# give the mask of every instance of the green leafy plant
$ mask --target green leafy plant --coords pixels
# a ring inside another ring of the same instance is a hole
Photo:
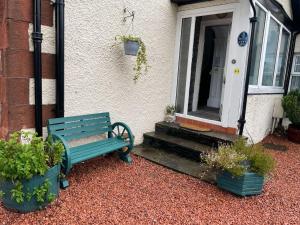
[[[5,180],[14,182],[14,187],[11,191],[11,196],[16,202],[22,204],[25,200],[29,201],[34,195],[38,202],[42,202],[42,198],[45,202],[47,196],[42,193],[48,193],[50,184],[46,181],[41,187],[37,187],[33,193],[27,191],[23,189],[22,181],[29,180],[36,175],[43,175],[52,167],[62,162],[62,156],[64,149],[63,143],[57,142],[53,142],[49,139],[45,141],[35,133],[25,132],[16,132],[11,134],[8,141],[0,140],[0,182]],[[9,194],[3,192],[0,185],[0,191],[4,194]]]
[[[296,91],[291,91],[290,93],[283,97],[282,104],[283,108],[287,115],[287,116],[294,126],[300,129],[300,91],[298,90]]]
[[[175,110],[176,110],[174,105],[167,105],[165,111],[166,115],[174,115],[175,114]]]
[[[272,172],[275,166],[275,162],[273,158],[267,153],[265,151],[262,145],[248,145],[244,139],[239,139],[231,145],[221,145],[218,149],[218,151],[210,153],[204,156],[203,159],[208,165],[209,167],[228,172],[234,176],[240,176],[244,175],[246,171],[254,172],[262,176],[265,176]],[[245,163],[250,165],[246,166],[245,167]]]
[[[125,43],[129,41],[138,42],[139,45],[139,49],[137,54],[136,61],[135,65],[133,69],[135,71],[135,75],[133,79],[135,81],[137,81],[140,77],[142,75],[142,71],[144,68],[144,72],[147,73],[149,67],[147,58],[146,47],[144,43],[140,37],[138,37],[131,35],[118,35],[115,37],[115,41],[118,43]]]

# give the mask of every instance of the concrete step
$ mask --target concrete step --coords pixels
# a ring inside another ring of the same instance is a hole
[[[144,145],[167,150],[171,152],[177,153],[179,155],[199,162],[201,161],[200,156],[204,153],[210,152],[214,149],[210,146],[204,145],[200,143],[182,138],[165,134],[163,133],[152,132],[148,133],[144,133]]]
[[[168,151],[164,149],[153,148],[153,147],[143,145],[139,145],[134,148],[132,152],[136,155],[140,156],[148,160],[153,162],[171,169],[178,172],[183,173],[202,180],[211,183],[215,184],[216,180],[216,175],[215,171],[208,169],[207,165],[195,161],[184,157],[182,157],[177,154],[173,152]]]
[[[189,140],[193,141],[206,145],[210,146],[215,148],[219,146],[220,142],[222,144],[230,144],[240,137],[238,135],[234,135],[217,132],[212,131],[208,132],[197,131],[185,128],[180,127],[179,124],[175,123],[160,122],[155,124],[155,131],[158,135],[158,133],[178,137]]]

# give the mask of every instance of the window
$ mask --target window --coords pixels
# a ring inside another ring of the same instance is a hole
[[[290,87],[290,91],[296,90],[299,89],[300,91],[300,54],[298,54],[294,56],[294,60],[291,76]]]
[[[287,62],[289,45],[290,41],[290,33],[273,15],[262,6],[258,3],[256,3],[256,7],[258,20],[255,30],[253,50],[251,55],[252,63],[250,70],[250,92],[258,91],[259,92],[268,92],[271,90],[279,91],[283,91],[284,81],[285,76],[286,72],[286,66]]]

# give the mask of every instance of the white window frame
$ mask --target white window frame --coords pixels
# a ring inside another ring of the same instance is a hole
[[[257,1],[254,3],[262,10],[266,13],[266,16],[264,30],[262,47],[260,61],[260,65],[257,85],[249,85],[249,93],[251,94],[272,93],[284,93],[284,84],[280,87],[276,86],[276,78],[278,67],[280,49],[281,45],[281,41],[283,30],[284,30],[289,34],[288,45],[288,49],[289,49],[291,38],[291,32],[278,20],[272,15],[270,11],[265,8],[262,4]],[[273,86],[266,86],[262,85],[263,76],[264,68],[266,53],[269,30],[270,23],[271,17],[280,27],[280,31],[277,46],[277,53],[275,67],[273,77]],[[286,70],[284,75],[283,80],[285,80],[286,74]],[[286,56],[286,60],[285,64],[287,63],[288,59]],[[288,55],[288,51],[286,54]],[[252,56],[247,56],[250,57]],[[287,70],[287,66],[286,69]]]
[[[296,57],[300,57],[300,53],[295,53],[294,55],[292,67],[291,75],[289,83],[289,92],[290,90],[292,81],[292,77],[300,77],[300,70],[299,72],[295,72],[296,58]],[[300,65],[300,64],[296,64],[299,65]]]

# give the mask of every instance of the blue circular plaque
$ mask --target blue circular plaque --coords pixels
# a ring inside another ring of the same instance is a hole
[[[246,46],[246,45],[248,41],[248,33],[244,31],[243,33],[242,31],[238,37],[238,44],[242,47]]]

